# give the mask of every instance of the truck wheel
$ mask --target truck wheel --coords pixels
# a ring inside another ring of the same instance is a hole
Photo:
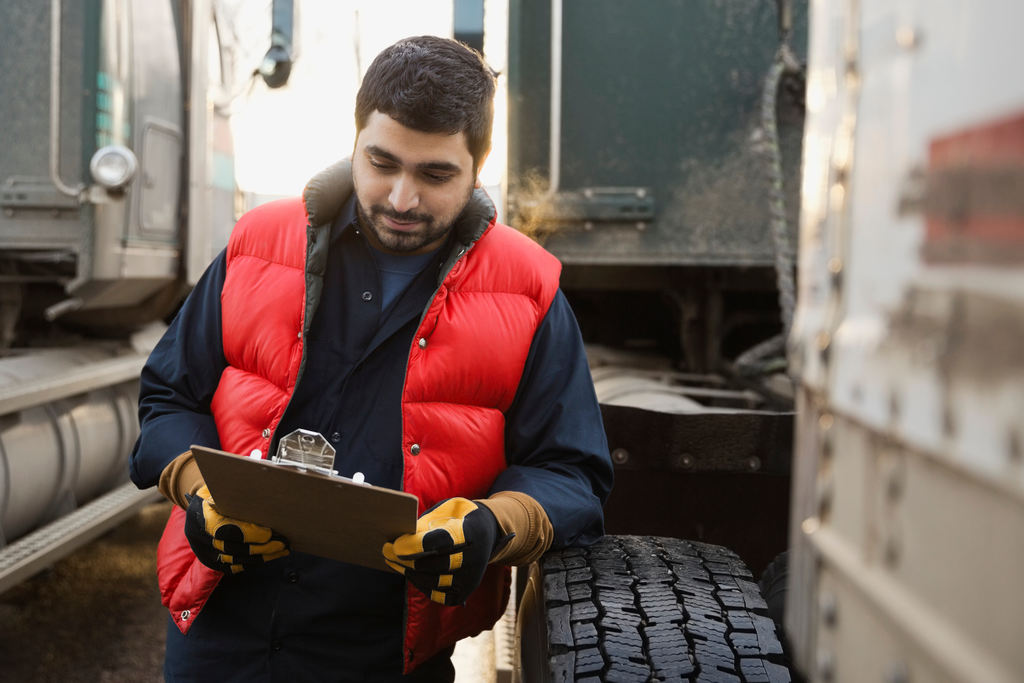
[[[767,606],[745,565],[731,550],[718,546],[670,538],[627,536],[607,536],[593,546],[552,552],[533,565],[520,606],[517,633],[517,679],[529,682],[613,682],[620,683],[675,680],[783,683],[791,680],[773,622],[766,614]]]
[[[768,607],[767,614],[773,619],[780,634],[783,625],[788,576],[788,551],[784,551],[775,557],[764,570],[759,580],[759,588]]]

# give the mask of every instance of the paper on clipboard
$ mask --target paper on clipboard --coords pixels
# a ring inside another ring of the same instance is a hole
[[[416,532],[418,499],[411,494],[277,465],[268,461],[243,457],[222,451],[193,445],[191,450],[219,511],[224,515],[270,527],[285,537],[293,550],[382,570],[388,570],[381,554],[383,544],[403,534]]]

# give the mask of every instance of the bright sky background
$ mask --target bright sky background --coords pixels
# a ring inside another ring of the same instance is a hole
[[[258,78],[251,88],[245,87],[232,104],[237,180],[244,192],[265,195],[297,195],[312,175],[351,153],[355,135],[353,118],[354,100],[363,71],[381,49],[403,37],[425,34],[452,36],[453,27],[453,0],[301,0],[296,29],[298,55],[287,86],[271,91]],[[222,6],[237,35],[269,35],[269,5],[238,0],[225,0]],[[485,13],[488,61],[499,71],[504,69],[507,0],[488,0]],[[486,186],[499,186],[505,163],[505,105],[504,88],[498,90],[495,148],[482,174]],[[247,52],[239,51],[239,73],[250,72],[267,47],[265,38]]]

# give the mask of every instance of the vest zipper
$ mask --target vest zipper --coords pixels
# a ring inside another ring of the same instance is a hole
[[[268,442],[266,459],[272,458],[271,447],[275,441],[278,428],[282,419],[289,409],[304,372],[307,355],[307,342],[306,337],[312,317],[319,305],[322,294],[324,274],[320,275],[320,291],[310,309],[309,294],[311,276],[309,266],[313,251],[327,249],[329,245],[329,233],[331,222],[320,226],[307,225],[307,253],[304,263],[304,295],[302,304],[303,310],[299,332],[301,347],[300,359],[292,391],[278,420]],[[311,240],[313,244],[313,250],[308,247]]]

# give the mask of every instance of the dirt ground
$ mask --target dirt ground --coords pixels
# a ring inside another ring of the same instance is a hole
[[[28,581],[0,595],[0,679],[11,681],[54,682],[132,682],[161,681],[166,614],[159,600],[155,574],[156,544],[170,509],[169,502],[146,506],[137,516]]]

